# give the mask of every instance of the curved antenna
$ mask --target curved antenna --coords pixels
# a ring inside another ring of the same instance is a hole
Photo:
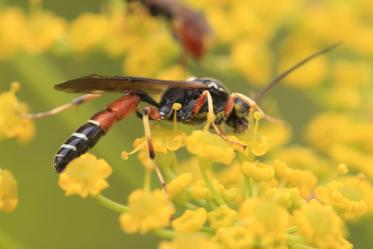
[[[342,42],[338,42],[328,47],[316,52],[305,58],[287,70],[277,76],[266,86],[262,89],[260,91],[254,98],[254,101],[257,102],[266,94],[278,83],[288,75],[300,67],[313,59],[330,51],[341,45]]]

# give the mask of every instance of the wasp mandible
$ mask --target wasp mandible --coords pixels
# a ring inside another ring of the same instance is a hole
[[[54,159],[54,168],[58,173],[62,172],[71,161],[85,153],[97,143],[102,136],[106,134],[115,123],[123,119],[133,112],[137,113],[143,120],[149,155],[154,162],[156,172],[163,186],[166,186],[163,178],[154,160],[155,156],[150,130],[149,121],[172,120],[175,114],[177,121],[189,124],[199,124],[208,121],[208,116],[212,114],[216,118],[209,124],[221,138],[233,143],[220,130],[218,126],[224,123],[232,128],[236,132],[242,132],[249,128],[247,118],[252,108],[260,112],[265,119],[273,120],[270,116],[266,115],[258,105],[261,98],[280,81],[292,72],[317,56],[324,54],[337,47],[341,43],[338,43],[310,55],[276,77],[252,99],[240,93],[230,93],[222,83],[212,78],[192,78],[185,81],[152,79],[152,78],[92,75],[74,79],[55,85],[55,89],[75,93],[87,93],[66,104],[49,111],[32,115],[31,118],[39,118],[54,115],[73,106],[77,106],[96,98],[103,92],[120,92],[125,95],[111,103],[103,110],[94,115],[84,124],[75,131],[59,149]],[[161,95],[161,99],[158,103],[150,96],[155,93]],[[144,102],[148,104],[142,111],[138,110],[139,102]],[[172,106],[177,102],[182,107],[176,112]]]

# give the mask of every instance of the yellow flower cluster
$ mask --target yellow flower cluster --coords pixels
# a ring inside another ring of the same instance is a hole
[[[373,169],[373,135],[371,85],[373,74],[369,65],[373,52],[373,32],[368,23],[373,23],[371,1],[305,1],[285,0],[278,4],[268,0],[256,1],[184,0],[189,4],[203,11],[215,31],[215,39],[200,68],[226,71],[239,74],[252,84],[261,85],[269,81],[275,72],[281,71],[323,46],[342,40],[346,41],[344,47],[333,56],[325,56],[305,65],[285,80],[287,85],[309,93],[317,91],[315,103],[332,111],[319,114],[313,118],[306,131],[306,139],[311,147],[297,145],[285,146],[291,134],[290,130],[274,124],[259,131],[259,113],[249,114],[250,130],[237,137],[229,136],[230,141],[242,141],[248,145],[245,151],[206,129],[184,132],[156,127],[152,132],[156,160],[150,160],[145,137],[134,140],[134,151],[121,153],[124,159],[135,153],[146,170],[144,189],[133,190],[128,199],[128,207],[101,197],[100,192],[109,186],[107,179],[111,173],[111,168],[105,161],[88,154],[74,160],[60,176],[59,185],[67,195],[93,196],[109,207],[120,212],[119,223],[125,233],[153,233],[167,239],[160,244],[161,249],[219,248],[223,249],[352,248],[345,231],[345,222],[373,212]],[[40,1],[33,1],[29,14],[17,7],[2,8],[0,12],[0,60],[8,59],[19,53],[39,54],[47,52],[66,55],[73,53],[81,55],[97,50],[123,59],[122,67],[125,74],[151,76],[169,79],[182,79],[189,75],[187,69],[175,64],[181,54],[167,24],[159,18],[151,17],[140,3],[130,3],[119,1],[110,1],[104,13],[82,13],[69,22],[41,8]],[[15,93],[19,87],[17,83],[13,83],[10,91],[0,94],[0,138],[17,138],[23,142],[29,141],[35,133],[31,120],[24,118],[28,111],[27,105],[16,98]],[[9,171],[0,170],[0,209],[11,212],[17,204],[17,184]],[[158,165],[167,185],[163,189],[150,189],[150,172],[158,169]],[[342,60],[336,60],[343,52],[352,55]]]
[[[0,210],[2,210],[6,212],[10,212],[14,210],[17,207],[18,203],[18,186],[16,181],[12,173],[8,170],[4,169],[0,169]]]
[[[345,221],[355,219],[372,209],[373,186],[360,176],[348,176],[348,167],[342,164],[338,166],[338,173],[333,175],[339,179],[318,182],[317,175],[312,172],[318,169],[310,164],[322,162],[329,167],[334,163],[328,160],[320,160],[313,152],[301,147],[294,147],[289,149],[295,151],[293,159],[290,152],[284,157],[284,151],[279,150],[279,154],[298,166],[294,168],[277,159],[267,162],[243,151],[233,149],[236,145],[222,139],[208,131],[193,130],[190,134],[180,132],[176,129],[168,132],[158,127],[154,131],[153,136],[156,159],[152,163],[158,166],[165,177],[167,184],[164,189],[151,190],[146,175],[144,189],[133,191],[128,199],[128,207],[117,203],[113,209],[121,212],[119,220],[123,231],[127,233],[151,233],[173,240],[160,243],[160,248],[192,248],[197,246],[226,249],[251,248],[352,248],[345,235]],[[125,158],[134,153],[146,153],[146,142],[143,137],[135,140],[133,152],[127,153]],[[187,164],[178,162],[179,151],[187,151],[197,160],[186,160]],[[88,161],[82,156],[78,171],[83,171]],[[73,161],[67,168],[65,174],[72,170],[77,162]],[[305,155],[305,161],[303,166],[298,155]],[[194,167],[198,167],[200,172],[196,175]],[[74,182],[65,184],[74,188]],[[324,172],[321,176],[334,176]],[[145,165],[147,172],[156,168],[149,168]],[[256,137],[251,135],[248,141]],[[191,171],[185,172],[188,166]]]
[[[35,129],[33,124],[31,120],[25,117],[28,113],[28,108],[27,104],[18,100],[15,94],[20,88],[19,82],[13,82],[11,85],[11,89],[7,92],[0,93],[0,139],[5,138],[17,138],[19,141],[24,143],[30,141],[33,137],[35,133]]]

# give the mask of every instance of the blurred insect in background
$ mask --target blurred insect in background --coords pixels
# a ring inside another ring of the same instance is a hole
[[[233,128],[234,132],[242,132],[249,128],[247,118],[252,110],[259,111],[263,117],[270,121],[277,120],[265,114],[257,104],[265,94],[290,73],[312,59],[333,49],[339,45],[339,43],[317,52],[307,57],[276,77],[252,99],[240,93],[229,93],[228,89],[220,82],[211,78],[192,78],[185,81],[152,79],[151,78],[90,75],[70,80],[56,85],[54,89],[75,93],[89,93],[76,98],[71,102],[47,112],[33,114],[30,118],[39,118],[54,115],[73,106],[77,106],[96,98],[104,92],[119,92],[125,95],[114,101],[103,110],[91,117],[85,124],[78,128],[60,148],[55,156],[54,163],[55,170],[59,173],[63,171],[69,162],[85,153],[97,143],[101,137],[107,133],[112,126],[132,113],[136,112],[143,120],[149,155],[154,163],[156,172],[164,188],[165,182],[154,160],[155,156],[151,134],[149,120],[157,121],[164,120],[177,121],[189,124],[200,124],[205,122],[223,139],[228,142],[245,148],[247,146],[228,139],[219,127],[225,124]],[[139,110],[139,105],[142,101],[148,105],[143,110]],[[161,94],[159,103],[152,96],[154,94]],[[178,109],[174,108],[175,104],[180,105]]]
[[[199,60],[205,52],[206,48],[206,43],[208,39],[212,34],[212,29],[205,17],[202,13],[192,9],[175,0],[126,0],[129,2],[139,1],[148,11],[152,16],[161,17],[165,19],[170,25],[175,38],[179,41],[183,49],[183,53],[181,59],[184,64],[187,57],[189,55]]]

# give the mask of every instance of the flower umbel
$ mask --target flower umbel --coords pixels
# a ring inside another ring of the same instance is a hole
[[[119,219],[122,230],[128,233],[136,233],[134,232],[146,233],[149,231],[159,228],[165,227],[169,225],[171,216],[174,212],[174,210],[170,205],[169,199],[165,193],[161,190],[155,190],[151,192],[142,190],[137,190],[132,192],[128,199],[129,201],[129,210],[121,215]]]
[[[12,82],[10,91],[6,92],[0,94],[0,138],[17,138],[19,141],[24,143],[30,141],[33,137],[35,133],[35,129],[33,124],[31,120],[25,117],[28,112],[28,108],[27,104],[18,100],[15,94],[20,88],[20,84],[17,82]]]
[[[102,159],[98,159],[93,155],[88,153],[81,156],[82,157],[77,158],[70,163],[65,170],[60,176],[58,184],[64,190],[66,195],[79,195],[83,198],[85,198],[89,195],[93,196],[98,195],[101,191],[109,186],[108,182],[105,179],[111,175],[112,169],[106,161]]]

